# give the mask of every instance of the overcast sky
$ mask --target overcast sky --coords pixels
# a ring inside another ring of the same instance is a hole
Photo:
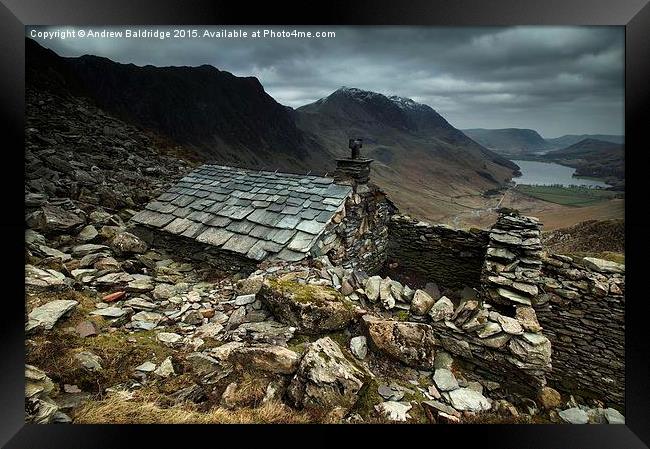
[[[336,37],[327,39],[263,38],[218,39],[212,38],[182,39],[118,39],[100,38],[35,40],[64,56],[93,54],[107,57],[117,62],[159,66],[208,64],[241,76],[256,76],[269,94],[282,104],[298,107],[328,95],[342,85],[407,97],[431,106],[458,128],[529,128],[537,130],[543,137],[589,133],[624,134],[624,32],[622,27],[423,27],[219,27],[209,27],[213,32],[226,29],[265,30],[336,31]],[[38,31],[57,31],[64,27],[38,27]],[[183,27],[194,28],[201,33],[205,26]],[[133,29],[157,29],[153,27],[129,27]]]

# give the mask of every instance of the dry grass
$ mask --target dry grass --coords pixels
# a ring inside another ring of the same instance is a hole
[[[87,403],[75,413],[74,423],[95,424],[246,424],[269,423],[273,424],[296,423],[308,423],[313,422],[313,418],[303,412],[298,412],[279,402],[270,401],[258,407],[249,407],[236,410],[230,410],[220,407],[212,409],[204,413],[197,411],[193,405],[187,404],[164,408],[159,405],[155,396],[136,398],[130,400],[119,394],[115,394],[104,400]]]

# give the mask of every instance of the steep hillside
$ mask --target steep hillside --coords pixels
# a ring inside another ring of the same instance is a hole
[[[482,129],[469,129],[461,130],[469,137],[484,146],[502,155],[514,157],[536,152],[547,148],[547,143],[535,130],[529,129],[508,128],[506,129]]]
[[[429,106],[417,103],[412,100],[398,97],[388,97],[378,93],[352,88],[341,88],[330,95],[311,104],[296,109],[297,124],[300,129],[314,136],[326,150],[340,157],[346,157],[349,151],[345,144],[350,137],[364,138],[363,155],[374,159],[372,179],[386,189],[398,205],[414,215],[431,218],[437,218],[475,207],[478,195],[485,190],[493,189],[507,181],[518,168],[514,163],[488,150],[470,139],[451,125]]]
[[[291,111],[267,94],[258,80],[253,77],[239,77],[207,65],[196,67],[159,67],[117,63],[105,58],[87,55],[77,58],[62,58],[27,38],[26,50],[27,82],[29,86],[44,89],[68,89],[91,98],[103,109],[143,128],[155,130],[186,146],[194,147],[208,159],[251,167],[262,167],[304,171],[322,166],[332,159],[296,128]]]

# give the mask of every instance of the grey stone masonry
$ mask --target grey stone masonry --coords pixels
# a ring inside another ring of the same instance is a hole
[[[543,259],[539,288],[540,294],[534,304],[540,324],[553,345],[553,369],[548,379],[558,390],[602,400],[622,410],[624,406],[625,374],[625,288],[624,265],[588,258],[581,259],[558,255],[552,255]]]
[[[522,305],[530,306],[534,297],[538,294],[537,283],[540,275],[542,247],[540,238],[541,230],[541,225],[536,218],[521,216],[514,214],[502,214],[490,230],[489,241],[486,251],[485,260],[481,277],[486,298],[495,303],[513,306]]]
[[[300,260],[308,255],[333,217],[345,207],[345,201],[353,190],[350,186],[334,184],[334,179],[314,176],[251,170],[217,165],[203,165],[186,176],[132,217],[133,224],[150,228],[256,261],[279,259],[289,261]]]

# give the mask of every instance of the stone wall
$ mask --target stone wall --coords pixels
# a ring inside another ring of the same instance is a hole
[[[373,275],[381,269],[386,260],[389,230],[388,225],[391,215],[397,210],[381,189],[371,184],[353,184],[353,193],[346,201],[345,208],[333,217],[332,221],[317,243],[315,256],[326,254],[334,265],[341,265],[347,268],[359,268]]]
[[[225,273],[241,273],[247,275],[255,271],[257,262],[251,259],[246,258],[232,252],[223,250],[210,245],[201,244],[195,240],[156,230],[144,226],[138,225],[130,228],[129,231],[141,238],[151,247],[163,248],[171,254],[177,257],[201,262],[216,269]]]
[[[488,241],[488,234],[486,230],[472,229],[468,231],[456,229],[443,225],[434,225],[411,218],[405,215],[395,215],[390,218],[389,229],[388,260],[392,263],[397,263],[400,270],[410,271],[418,274],[433,282],[449,288],[478,287],[480,283],[481,272]]]
[[[534,304],[540,322],[553,347],[553,368],[548,380],[560,391],[603,400],[622,411],[624,404],[625,370],[625,323],[624,319],[625,299],[624,266],[586,258],[577,263],[567,256],[554,255],[544,259],[539,286],[541,292]]]

